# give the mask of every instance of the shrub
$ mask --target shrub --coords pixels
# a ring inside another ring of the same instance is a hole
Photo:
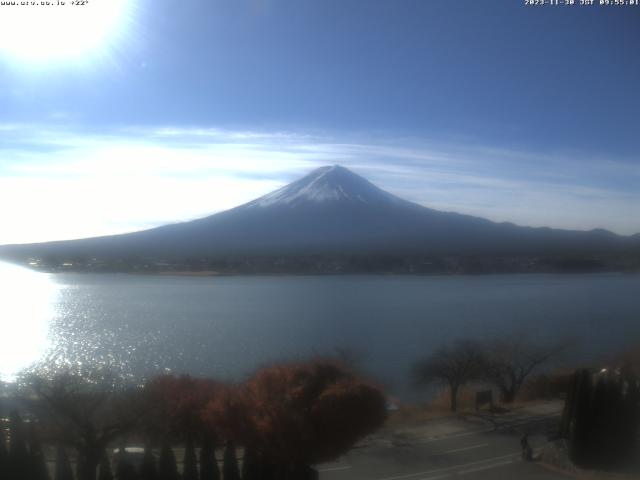
[[[384,395],[376,388],[357,378],[345,368],[333,363],[319,361],[301,364],[282,365],[264,369],[255,374],[248,382],[244,394],[244,399],[251,422],[253,437],[250,442],[272,462],[279,465],[308,465],[332,460],[347,452],[361,438],[375,431],[383,424],[386,417],[386,404]]]
[[[186,375],[178,377],[164,375],[155,378],[145,385],[143,397],[146,408],[144,426],[148,433],[158,436],[178,436],[192,440],[204,436],[202,421],[202,411],[215,395],[221,384],[211,379],[196,378]]]

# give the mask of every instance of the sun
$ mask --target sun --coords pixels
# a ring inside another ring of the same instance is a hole
[[[3,5],[0,12],[0,55],[9,56],[20,61],[52,61],[64,59],[76,59],[104,52],[121,36],[127,22],[132,0],[32,0],[24,1],[16,0]]]

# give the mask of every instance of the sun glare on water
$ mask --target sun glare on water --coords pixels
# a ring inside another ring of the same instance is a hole
[[[107,51],[122,34],[127,22],[132,0],[32,0],[24,1],[16,0],[0,3],[0,52],[21,61],[51,61],[67,59],[79,59],[91,55]]]
[[[11,381],[23,369],[31,365],[42,357],[49,345],[48,335],[50,322],[54,314],[54,305],[58,292],[58,288],[50,279],[48,275],[35,272],[12,265],[0,263],[0,327],[2,342],[0,349],[0,381]]]

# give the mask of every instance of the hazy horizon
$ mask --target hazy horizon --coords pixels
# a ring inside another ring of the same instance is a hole
[[[638,123],[640,96],[635,85],[640,69],[631,46],[639,39],[640,9],[599,7],[535,8],[492,0],[451,4],[407,0],[402,2],[331,1],[305,4],[289,1],[190,2],[177,9],[175,2],[142,0],[93,1],[91,8],[46,10],[56,21],[47,21],[42,10],[5,6],[0,21],[0,104],[0,244],[37,242],[124,233],[201,217],[245,203],[278,188],[321,165],[340,163],[395,195],[428,207],[523,225],[585,230],[602,228],[626,235],[640,232],[640,179]]]
[[[161,223],[157,225],[151,225],[137,229],[126,231],[121,231],[105,234],[108,235],[113,235],[137,232],[135,231],[140,231],[158,226],[181,223],[200,218],[210,215],[210,214],[204,214],[198,217],[179,219],[173,222]],[[210,213],[212,214],[219,213],[236,207],[241,206],[263,197],[269,197],[269,194],[279,191],[283,187],[287,187],[288,183],[283,186],[277,187],[266,194],[259,197],[250,199],[246,202],[244,201],[241,203],[219,211]],[[311,172],[304,172],[307,174],[311,174],[315,172],[320,171],[325,168],[329,168],[335,166],[344,167],[338,164],[334,164],[332,165],[322,165],[313,169]],[[90,236],[86,237],[66,238],[48,240],[47,241],[69,240],[85,238],[91,238],[94,236]],[[536,226],[548,227],[550,225],[533,225]],[[583,231],[592,230],[592,229],[582,229]],[[594,229],[598,229],[601,227],[595,227]],[[530,225],[520,225],[523,226],[532,226]],[[307,175],[302,174],[304,178]],[[554,227],[558,229],[563,227]],[[580,228],[574,229],[580,231]],[[430,205],[422,205],[428,207]],[[299,178],[293,180],[299,180]],[[398,196],[397,198],[402,198]]]

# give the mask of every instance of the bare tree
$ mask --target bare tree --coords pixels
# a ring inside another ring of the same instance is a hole
[[[32,397],[33,407],[47,426],[48,434],[57,441],[75,447],[78,453],[77,475],[79,480],[96,480],[96,471],[104,451],[110,442],[134,428],[139,416],[136,412],[134,399],[135,395],[112,378],[103,376],[92,379],[71,374],[61,374],[49,379],[38,377],[31,378],[30,385],[33,393]]]
[[[569,344],[567,340],[543,343],[535,340],[529,335],[523,334],[515,335],[495,339],[487,343],[485,347],[487,360],[483,377],[499,388],[503,403],[512,403],[528,377],[537,369],[567,348]]]
[[[451,411],[456,412],[458,407],[458,391],[463,385],[482,376],[486,362],[482,349],[478,343],[468,340],[461,340],[452,344],[441,347],[429,356],[417,362],[414,367],[414,374],[417,384],[444,383],[450,388],[450,405]]]

